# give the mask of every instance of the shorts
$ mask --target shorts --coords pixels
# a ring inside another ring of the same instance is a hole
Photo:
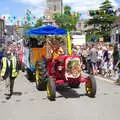
[[[93,62],[91,62],[92,67],[97,67],[97,63]]]

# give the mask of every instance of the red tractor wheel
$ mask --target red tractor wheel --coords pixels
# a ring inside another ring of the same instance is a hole
[[[86,83],[85,82],[85,87],[87,95],[88,96],[94,98],[96,94],[96,82],[94,77],[92,76],[88,76],[88,78],[86,79],[88,79]]]
[[[49,80],[47,82],[47,87],[46,85],[47,89],[47,95],[48,99],[53,100],[55,100],[56,96],[56,88],[55,81],[51,78],[49,76]]]

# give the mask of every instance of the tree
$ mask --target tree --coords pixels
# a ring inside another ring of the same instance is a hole
[[[42,20],[41,18],[37,20],[35,25],[33,27],[31,23],[24,24],[24,30],[27,30],[33,28],[38,27],[43,25],[43,18]]]
[[[41,18],[37,20],[35,26],[33,27],[38,27],[43,25],[43,18],[42,20]]]
[[[105,42],[111,41],[110,40],[110,32],[112,28],[112,25],[114,21],[116,18],[116,13],[113,9],[115,8],[110,4],[112,3],[108,0],[104,0],[106,1],[102,3],[98,10],[91,10],[89,11],[90,15],[90,16],[93,18],[89,20],[87,24],[92,25],[94,26],[94,30],[92,32],[92,37],[94,33],[94,36],[102,36],[104,38]]]
[[[69,6],[65,6],[64,9],[64,13],[63,14],[57,13],[56,12],[53,16],[53,18],[58,26],[69,31],[74,30],[76,30],[76,23],[78,22],[80,15],[78,12],[71,13],[71,7]]]
[[[70,10],[71,12],[71,7],[66,5],[64,8],[64,14],[69,15],[71,14]]]
[[[24,24],[24,30],[27,30],[33,28],[29,22],[28,24]]]

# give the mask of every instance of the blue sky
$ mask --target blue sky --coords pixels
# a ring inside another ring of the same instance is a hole
[[[21,3],[18,3],[13,0],[1,0],[0,3],[0,15],[6,14],[5,15],[7,14],[15,16],[21,16],[25,14],[25,10],[30,7],[29,5]]]
[[[45,9],[45,0],[0,0],[0,17],[3,16],[12,16],[21,17],[25,16],[25,12],[28,8],[29,9],[31,10],[33,15],[38,16],[42,16]],[[99,7],[100,3],[101,3],[105,0],[83,0],[85,1],[81,0],[63,0],[64,5],[67,4],[67,5],[71,5],[72,10],[77,11],[79,11],[84,14],[85,13],[89,10],[91,9],[95,9]],[[116,8],[120,8],[120,0],[111,0],[111,1]]]

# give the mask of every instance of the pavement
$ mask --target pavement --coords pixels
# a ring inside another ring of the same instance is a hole
[[[116,80],[108,77],[105,77],[99,74],[100,75],[97,75],[93,76],[97,79],[98,79],[108,82],[112,84],[116,84],[115,83]],[[90,74],[84,73],[83,74],[83,75],[88,76]]]
[[[0,77],[0,89],[4,86],[4,82]]]
[[[101,75],[96,75],[95,78],[98,79],[103,80],[110,83],[114,84],[115,82],[115,80],[110,78],[104,77]]]
[[[47,95],[46,91],[37,91],[35,82],[31,82],[27,79],[26,78],[26,73],[21,72],[20,76],[17,77],[15,83],[13,96],[9,99],[6,99],[6,97],[5,93],[7,92],[4,86],[5,81],[1,81],[1,85],[0,87],[4,87],[0,90],[0,120],[52,120],[120,120],[120,86],[116,86],[103,80],[107,80],[100,77],[96,76],[97,89],[97,92],[95,98],[91,98],[87,96],[86,97],[85,85],[84,83],[80,85],[80,88],[72,88],[74,89],[67,88],[59,89],[56,93],[56,101],[50,101],[47,99]]]

